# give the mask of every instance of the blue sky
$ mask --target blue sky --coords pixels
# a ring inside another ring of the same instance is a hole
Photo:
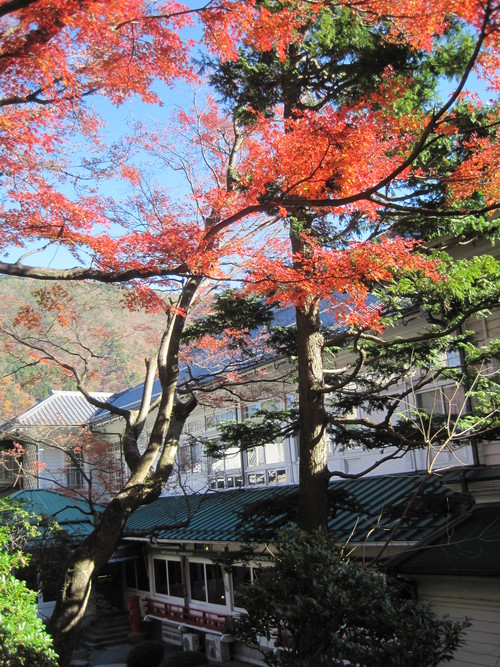
[[[190,105],[193,93],[191,86],[181,83],[173,89],[161,84],[156,84],[155,89],[162,101],[162,105],[149,105],[136,98],[129,100],[119,107],[114,106],[107,100],[98,96],[88,99],[94,107],[107,124],[103,134],[109,143],[118,140],[130,130],[133,123],[139,121],[148,126],[161,125],[165,123],[176,108]],[[61,247],[51,246],[46,250],[26,258],[25,264],[46,266],[54,268],[65,268],[76,265],[75,259],[68,251]],[[485,83],[475,78],[470,82],[469,88],[480,95],[484,100],[488,98]],[[159,180],[172,186],[178,190],[183,187],[183,183],[179,176],[169,173],[168,178],[159,176]],[[106,186],[113,195],[119,196],[126,193],[127,185],[115,181]],[[15,248],[9,255],[8,259],[12,261],[18,258],[24,252]],[[188,31],[187,37],[195,37],[199,36],[199,30],[193,30]],[[32,244],[27,248],[30,250],[37,246]]]

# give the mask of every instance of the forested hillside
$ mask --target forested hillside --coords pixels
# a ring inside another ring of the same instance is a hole
[[[100,284],[70,284],[54,283],[48,286],[36,280],[30,281],[4,276],[0,280],[0,327],[8,342],[0,348],[0,423],[32,406],[36,402],[47,397],[52,389],[76,389],[75,378],[69,370],[60,370],[48,362],[47,355],[58,355],[62,361],[76,364],[80,371],[85,370],[87,377],[87,387],[96,391],[118,391],[137,384],[143,379],[144,359],[154,353],[164,321],[161,313],[151,314],[141,310],[124,310],[125,292],[117,293],[116,289]],[[25,322],[33,320],[31,349],[15,338],[15,321],[21,319]],[[53,334],[58,330],[62,336],[60,350],[46,344],[49,331]]]

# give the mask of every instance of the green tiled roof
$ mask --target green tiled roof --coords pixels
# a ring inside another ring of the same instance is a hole
[[[448,490],[436,475],[428,477],[422,473],[392,475],[337,481],[330,484],[330,491],[335,499],[336,510],[329,522],[329,530],[341,540],[378,542],[384,540],[394,528],[393,541],[415,542],[426,538],[445,525],[461,508],[459,495]],[[208,493],[204,495],[162,497],[149,505],[141,507],[130,517],[126,525],[125,536],[155,537],[160,540],[173,541],[261,541],[272,536],[283,520],[283,506],[296,507],[298,487],[294,485],[239,489]],[[410,498],[414,500],[411,509],[401,521],[401,515]],[[273,506],[278,507],[274,515],[268,513]],[[259,514],[263,508],[266,515]]]
[[[12,498],[23,503],[26,509],[36,514],[52,518],[73,538],[82,539],[92,531],[93,523],[88,504],[82,500],[72,498],[50,490],[23,490],[12,494]],[[96,506],[97,511],[102,511],[102,506]]]

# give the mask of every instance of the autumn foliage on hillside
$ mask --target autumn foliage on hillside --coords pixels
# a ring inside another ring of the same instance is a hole
[[[3,304],[0,320],[0,330],[5,343],[0,360],[0,398],[4,421],[22,413],[35,403],[47,397],[53,389],[75,389],[75,379],[72,373],[61,371],[61,366],[54,361],[74,363],[78,357],[80,374],[85,375],[89,391],[115,392],[140,383],[144,373],[144,357],[153,354],[156,349],[164,319],[160,313],[145,312],[144,307],[128,312],[126,327],[121,320],[124,304],[130,296],[129,291],[117,292],[103,285],[88,285],[55,283],[48,286],[41,282],[30,284],[18,279],[4,277],[0,281]],[[130,354],[139,349],[143,354]]]

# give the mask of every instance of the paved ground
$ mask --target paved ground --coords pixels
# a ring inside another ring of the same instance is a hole
[[[134,644],[128,643],[113,645],[97,649],[89,650],[82,649],[75,652],[74,660],[80,659],[88,662],[89,667],[126,667],[126,657]],[[227,667],[244,667],[241,663],[233,661],[226,663]]]
[[[75,665],[78,665],[78,660],[82,660],[83,665],[85,660],[90,667],[126,667],[126,658],[133,644],[128,643],[118,644],[93,650],[83,649],[76,650],[73,659]]]
[[[90,667],[105,666],[111,666],[116,667],[120,664],[120,667],[125,667],[127,656],[133,645],[127,642],[126,644],[120,644],[93,650],[90,654],[89,659],[89,663]]]

